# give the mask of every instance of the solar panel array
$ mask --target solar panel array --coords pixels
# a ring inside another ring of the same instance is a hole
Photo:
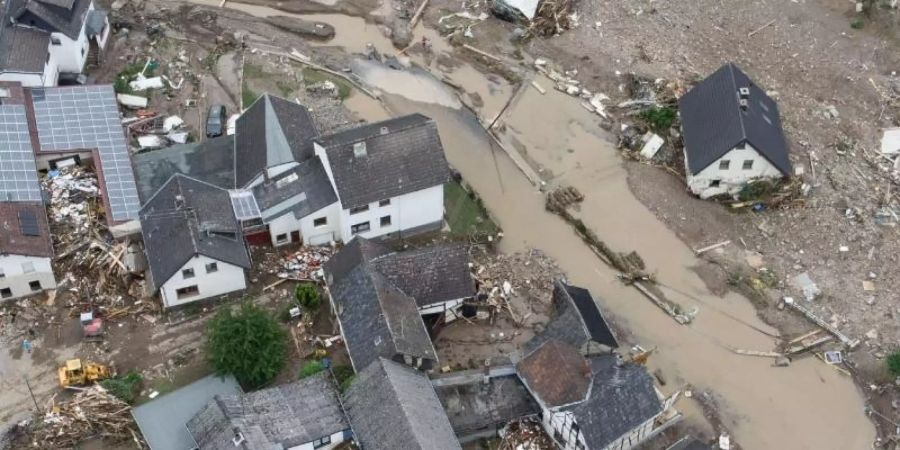
[[[31,201],[38,202],[43,201],[38,181],[34,155],[30,139],[25,109],[24,105],[1,105],[0,110],[0,201]]]
[[[115,222],[137,218],[140,207],[140,202],[129,155],[129,151],[121,123],[115,93],[111,85],[92,85],[67,87],[31,89],[37,129],[42,151],[62,151],[80,149],[98,149],[106,194],[109,200],[111,217]]]
[[[261,212],[254,196],[251,191],[247,191],[231,190],[230,193],[232,204],[236,218],[240,221],[261,217]]]
[[[40,236],[40,233],[36,216],[35,216],[33,211],[27,210],[20,210],[18,213],[18,217],[21,234],[27,236]]]

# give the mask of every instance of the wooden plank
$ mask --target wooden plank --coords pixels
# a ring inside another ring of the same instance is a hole
[[[429,1],[430,0],[423,0],[419,7],[417,9],[415,13],[410,22],[410,32],[416,25]]]

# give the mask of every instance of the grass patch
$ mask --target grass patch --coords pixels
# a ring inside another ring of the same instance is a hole
[[[252,90],[249,86],[245,81],[242,85],[242,90],[241,94],[244,109],[248,107],[256,101],[261,95]]]
[[[290,96],[290,94],[297,90],[296,84],[292,83],[282,80],[276,80],[276,86],[279,90],[282,96],[286,98]]]
[[[262,78],[267,75],[261,66],[249,63],[244,65],[243,74],[245,78]]]
[[[355,377],[352,367],[345,365],[340,365],[332,367],[332,372],[338,384],[340,392],[343,393],[347,390],[353,381]]]
[[[653,131],[660,134],[668,131],[672,127],[677,117],[677,111],[671,107],[655,107],[642,111],[639,116],[653,129]]]
[[[863,28],[865,24],[862,18],[855,18],[850,21],[850,27],[854,29],[861,29]]]
[[[125,94],[132,94],[133,92],[129,84],[143,69],[146,62],[135,62],[128,65],[122,70],[118,74],[114,83],[114,89],[116,93]],[[148,70],[147,76],[152,76],[153,68],[151,63],[151,66]]]
[[[895,351],[887,357],[886,363],[887,365],[888,371],[892,376],[896,377],[900,377],[900,351]]]
[[[341,100],[346,99],[351,94],[352,86],[345,80],[317,70],[309,68],[302,69],[303,83],[308,86],[318,84],[326,81],[330,81],[336,85],[338,89],[338,94]]]
[[[462,186],[459,182],[454,181],[447,184],[444,189],[444,202],[448,217],[448,221],[452,234],[462,236],[468,235],[473,232],[484,233],[493,235],[499,231],[499,227],[489,218],[482,204],[471,196]]]
[[[320,361],[314,360],[305,363],[301,368],[297,379],[303,379],[314,375],[326,369]]]

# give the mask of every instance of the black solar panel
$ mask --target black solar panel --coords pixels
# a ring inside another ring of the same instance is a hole
[[[38,182],[34,156],[32,149],[24,105],[1,105],[0,110],[0,201],[41,201],[42,199]]]
[[[26,236],[40,236],[40,233],[36,217],[32,211],[24,210],[18,212],[19,225],[22,234]]]

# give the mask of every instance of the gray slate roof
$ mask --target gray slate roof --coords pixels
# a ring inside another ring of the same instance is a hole
[[[251,450],[292,448],[349,429],[349,424],[343,412],[338,393],[328,371],[323,372],[288,384],[243,394],[218,395],[187,423],[187,427],[201,449],[206,450],[227,450],[236,448],[232,440],[237,430],[244,435],[245,441],[239,448]]]
[[[740,143],[748,142],[785,175],[790,175],[791,167],[788,148],[782,128],[778,104],[733,63],[728,63],[708,77],[679,99],[679,105],[685,148],[688,155],[688,162],[691,173],[696,174],[717,160]],[[747,111],[742,110],[739,103],[739,91],[740,87],[749,87],[750,93]]]
[[[106,19],[108,15],[107,11],[99,9],[96,9],[88,12],[85,28],[86,35],[89,37],[100,35],[106,23]]]
[[[229,194],[227,190],[176,173],[140,210],[142,233],[155,289],[160,287],[189,260],[198,254],[246,268],[250,268],[250,259],[240,226],[234,215]],[[180,196],[183,200],[183,206],[176,205],[176,199]]]
[[[563,409],[572,412],[585,438],[586,447],[590,449],[601,449],[662,412],[662,404],[657,396],[651,376],[643,366],[621,362],[617,355],[604,355],[589,358],[593,379],[588,398],[582,402]]]
[[[540,409],[519,379],[515,376],[492,377],[486,385],[483,381],[481,370],[475,370],[475,379],[467,383],[444,385],[434,387],[456,434],[461,437],[483,430],[492,429],[523,417],[539,414]]]
[[[381,358],[359,373],[345,394],[344,403],[357,443],[367,450],[462,450],[430,381],[425,374],[409,367]]]
[[[207,403],[217,395],[226,395],[239,394],[241,390],[237,382],[232,376],[220,377],[210,375],[181,388],[161,396],[149,402],[134,408],[132,414],[144,438],[149,445],[151,450],[191,450],[197,445],[185,425],[192,417],[203,409]]]
[[[16,26],[3,21],[0,25],[0,70],[12,72],[43,73],[50,44],[50,33],[40,30]]]
[[[253,194],[263,214],[263,218],[267,222],[288,213],[293,213],[296,218],[302,218],[329,205],[337,202],[337,197],[319,158],[310,158],[291,169],[253,188]]]
[[[264,93],[236,121],[234,154],[235,174],[234,187],[239,188],[244,187],[267,168],[294,161],[301,162],[314,157],[312,140],[318,136],[318,131],[307,109],[303,105]]]
[[[402,291],[414,299],[419,307],[424,307],[453,300],[472,297],[475,293],[475,283],[470,273],[468,252],[465,246],[458,242],[447,242],[385,255],[373,259],[372,262],[377,270]]]
[[[593,342],[604,345],[610,348],[618,348],[618,342],[595,301],[588,290],[578,287],[569,285],[558,279],[554,284],[553,301],[556,313],[547,324],[542,332],[527,342],[524,347],[526,353],[531,352],[550,339],[555,339],[563,342],[577,349],[584,349],[586,344]]]
[[[435,122],[422,114],[414,114],[364,126],[321,138],[316,140],[326,151],[336,187],[344,210],[443,184],[450,180],[450,172]],[[354,144],[365,142],[366,156],[354,156]]]
[[[77,41],[92,0],[8,0],[10,4],[10,15],[20,23],[29,24],[32,19],[36,20],[35,26],[49,32],[59,32]]]
[[[178,144],[162,149],[136,154],[132,157],[138,190],[141,200],[146,203],[174,174],[181,174],[220,187],[230,189],[233,184],[234,159],[234,136],[223,136],[204,140],[199,143]]]

